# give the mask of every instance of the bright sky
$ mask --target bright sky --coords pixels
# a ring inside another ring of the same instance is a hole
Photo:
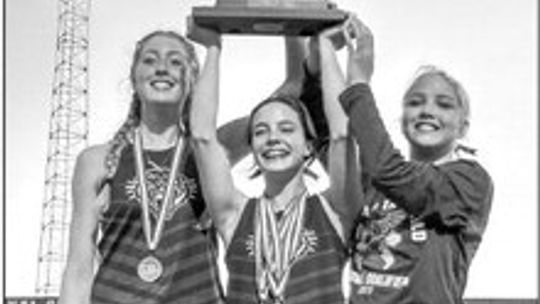
[[[445,68],[464,84],[471,97],[472,123],[469,137],[470,143],[479,149],[482,161],[495,181],[495,197],[489,224],[483,241],[471,268],[466,296],[498,298],[537,298],[538,203],[537,152],[537,0],[407,0],[335,0],[339,7],[356,13],[372,30],[375,36],[376,66],[372,86],[385,120],[396,142],[407,151],[398,128],[400,98],[417,67],[421,64],[432,63]],[[6,296],[30,295],[34,293],[44,182],[45,163],[55,48],[57,1],[27,0],[7,0],[5,16],[6,153],[5,212]],[[134,42],[149,31],[160,28],[184,30],[184,20],[192,5],[214,5],[212,0],[117,0],[92,2],[90,21],[90,145],[108,140],[126,116],[130,93],[128,73]],[[225,36],[222,59],[221,110],[220,123],[248,113],[253,105],[273,91],[283,79],[284,63],[282,38],[246,36]]]

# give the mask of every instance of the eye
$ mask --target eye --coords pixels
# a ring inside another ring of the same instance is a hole
[[[264,135],[266,132],[267,134],[267,128],[261,127],[256,127],[253,131],[253,136],[256,137]]]
[[[157,62],[157,58],[153,55],[150,54],[146,55],[142,58],[141,62],[146,65],[152,65],[156,63]]]
[[[184,64],[183,60],[179,58],[172,58],[170,61],[171,65],[174,66],[178,67],[182,67]]]
[[[419,106],[423,103],[423,99],[422,99],[419,97],[408,97],[405,102],[405,106],[413,107],[418,106]]]
[[[294,125],[290,124],[284,124],[280,126],[280,131],[284,133],[293,133],[296,129]]]
[[[437,104],[440,108],[445,109],[453,109],[457,106],[454,99],[447,97],[439,97],[441,98],[437,98]]]

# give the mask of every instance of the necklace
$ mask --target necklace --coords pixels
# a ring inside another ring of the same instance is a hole
[[[269,200],[262,196],[257,206],[255,220],[255,245],[256,275],[259,300],[264,301],[270,300],[274,303],[284,303],[284,293],[286,285],[289,279],[291,268],[298,259],[298,255],[300,244],[307,191],[304,191],[299,195],[294,196],[281,215],[281,219],[277,219]]]
[[[135,131],[135,163],[140,187],[141,195],[142,218],[144,235],[149,250],[154,251],[157,247],[161,238],[164,226],[167,208],[171,201],[173,192],[173,187],[176,177],[178,171],[178,167],[184,145],[183,137],[179,136],[176,146],[163,201],[161,207],[156,223],[155,229],[152,231],[150,216],[148,194],[146,186],[143,158],[143,150],[142,137],[139,127]],[[137,269],[138,274],[141,279],[146,282],[154,282],[163,274],[163,267],[160,261],[154,255],[150,254],[139,262]]]

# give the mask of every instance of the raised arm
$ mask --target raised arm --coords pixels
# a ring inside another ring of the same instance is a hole
[[[105,178],[104,157],[106,150],[104,146],[90,148],[82,152],[77,159],[72,182],[72,192],[73,204],[69,235],[69,246],[66,265],[61,286],[59,304],[85,304],[90,303],[90,296],[94,273],[94,260],[97,253],[95,243],[95,235],[97,227],[100,207],[107,203],[109,198],[109,185],[102,186]]]
[[[325,194],[341,218],[345,231],[349,231],[355,216],[363,201],[363,195],[360,185],[360,170],[357,159],[357,151],[355,143],[348,135],[348,118],[338,102],[339,95],[346,86],[345,79],[336,58],[336,48],[340,46],[335,43],[337,35],[343,36],[349,21],[344,24],[345,25],[327,30],[319,35],[319,49],[321,64],[321,76],[323,92],[323,107],[327,120],[329,132],[329,148],[327,157],[330,182],[330,188]]]
[[[204,198],[208,205],[210,214],[227,247],[231,239],[241,212],[244,200],[243,196],[234,186],[229,163],[225,150],[218,140],[216,130],[219,93],[219,64],[221,52],[221,37],[216,32],[191,25],[189,36],[190,38],[206,47],[206,58],[194,90],[193,99],[190,116],[190,129]]]

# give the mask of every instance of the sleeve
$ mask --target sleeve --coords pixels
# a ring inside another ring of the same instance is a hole
[[[357,141],[360,147],[360,161],[365,174],[369,176],[374,187],[398,205],[411,213],[419,216],[430,215],[437,215],[445,226],[452,227],[463,227],[469,225],[471,221],[485,223],[490,208],[493,191],[493,185],[490,175],[475,161],[462,159],[440,165],[411,161],[406,161],[402,155],[393,145],[382,121],[369,86],[365,84],[356,84],[346,89],[340,97],[340,101],[349,118],[349,124],[350,132]]]

